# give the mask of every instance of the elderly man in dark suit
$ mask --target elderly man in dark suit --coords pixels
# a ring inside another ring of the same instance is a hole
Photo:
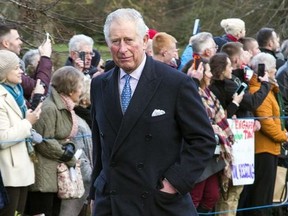
[[[95,161],[93,173],[93,186],[90,194],[95,196],[93,216],[138,216],[142,215],[171,216],[193,216],[197,214],[189,194],[195,182],[201,174],[207,161],[212,157],[215,147],[215,140],[213,131],[195,85],[191,78],[168,66],[145,55],[145,50],[148,39],[145,24],[141,15],[135,9],[119,9],[108,15],[104,28],[105,39],[110,49],[116,67],[106,73],[94,78],[91,85],[91,89],[94,153]]]

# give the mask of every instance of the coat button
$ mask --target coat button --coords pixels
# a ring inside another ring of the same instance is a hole
[[[116,190],[111,190],[110,193],[110,195],[116,195],[117,194]]]
[[[145,134],[145,141],[150,141],[152,139],[152,135],[151,134],[147,134],[146,136]]]
[[[104,135],[103,132],[100,132],[100,135],[103,139]]]
[[[137,166],[138,169],[143,169],[144,165],[143,163],[138,163]]]
[[[141,194],[141,197],[144,199],[148,198],[149,192],[145,191]]]

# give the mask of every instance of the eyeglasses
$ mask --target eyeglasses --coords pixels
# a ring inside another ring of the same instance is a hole
[[[89,56],[93,57],[95,56],[95,53],[94,52],[90,52],[78,51],[74,51],[77,53],[80,55],[80,54],[85,55],[83,54],[87,55],[91,55]]]

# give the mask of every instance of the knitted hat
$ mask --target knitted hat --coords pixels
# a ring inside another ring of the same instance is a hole
[[[227,34],[235,35],[240,32],[240,31],[245,30],[245,22],[242,20],[238,18],[229,18],[227,19],[223,19],[220,24],[223,29],[224,29]]]
[[[8,73],[12,70],[16,68],[19,64],[19,60],[18,56],[14,53],[10,51],[6,50],[0,50],[0,83],[4,82],[6,78]]]
[[[153,39],[153,38],[158,32],[154,29],[148,29],[148,31],[149,39]]]

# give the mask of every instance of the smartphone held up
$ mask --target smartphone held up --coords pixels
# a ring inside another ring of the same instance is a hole
[[[79,57],[84,63],[85,61],[85,53],[86,52],[82,51],[80,52],[79,53]]]
[[[54,43],[54,42],[53,38],[50,33],[46,32],[45,35],[44,43],[49,40],[50,40],[53,45]]]
[[[195,55],[193,56],[194,58],[194,70],[197,70],[201,61],[201,57],[199,55]]]
[[[259,77],[263,77],[265,74],[265,64],[261,63],[263,64],[258,64],[258,72],[257,73],[258,77],[258,81],[260,82]]]
[[[237,95],[239,95],[246,90],[247,86],[248,87],[246,83],[242,82],[240,86],[238,87],[236,91]]]
[[[82,60],[83,64],[83,68],[85,68],[85,53],[86,52],[82,51],[78,53],[80,59]]]

